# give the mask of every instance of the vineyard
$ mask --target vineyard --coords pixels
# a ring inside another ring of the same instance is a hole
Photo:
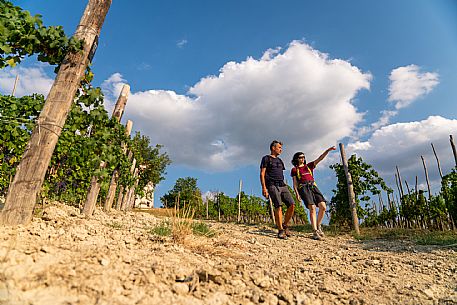
[[[96,188],[94,200],[103,203],[106,210],[113,208],[125,210],[131,208],[135,197],[134,193],[141,193],[147,183],[157,184],[163,179],[163,175],[170,160],[166,154],[160,152],[161,145],[151,146],[150,139],[138,132],[130,138],[131,122],[125,128],[120,122],[128,93],[123,90],[120,95],[111,119],[104,107],[104,97],[100,88],[90,85],[94,75],[88,66],[80,82],[64,125],[59,129],[58,140],[38,194],[40,202],[56,200],[82,208],[89,214],[94,213],[89,198]],[[82,41],[74,38],[70,39],[66,37],[61,27],[44,27],[40,16],[33,16],[6,1],[1,1],[2,23],[4,29],[2,39],[1,68],[13,67],[26,57],[36,54],[39,61],[57,65],[55,70],[58,71],[66,53],[78,53],[82,51]],[[39,122],[39,117],[46,102],[42,95],[35,94],[18,98],[11,95],[0,95],[0,131],[2,139],[0,147],[0,196],[7,196],[24,153],[33,149],[27,146],[33,133],[40,135],[49,132],[56,135],[54,123]],[[116,188],[118,201],[113,203]],[[110,189],[113,183],[120,186]]]
[[[398,190],[396,194],[370,165],[353,155],[348,161],[350,171],[352,175],[358,214],[362,221],[362,226],[371,227],[400,228],[438,230],[455,230],[455,219],[457,219],[457,179],[456,167],[449,173],[441,177],[441,191],[437,194],[431,194],[427,173],[427,169],[424,162],[425,175],[427,179],[428,190],[418,189],[417,176],[413,190],[410,188],[407,181],[404,181],[408,192],[404,192],[403,184],[398,166],[395,176],[396,185]],[[351,221],[348,202],[347,181],[341,164],[335,164],[330,167],[335,170],[338,180],[337,189],[333,191],[334,195],[331,200],[331,224],[348,227]],[[451,135],[450,140],[455,157],[454,143]]]
[[[15,185],[14,180],[25,154],[33,150],[33,136],[43,137],[46,132],[58,140],[52,153],[38,192],[38,203],[55,200],[80,208],[87,216],[92,214],[96,203],[108,212],[111,208],[126,210],[133,208],[136,195],[143,196],[146,185],[156,185],[163,179],[166,168],[171,162],[167,154],[161,152],[161,145],[151,145],[149,138],[137,131],[131,138],[132,121],[125,126],[119,124],[128,99],[129,85],[124,85],[111,117],[107,113],[103,94],[100,88],[91,85],[94,76],[88,64],[78,86],[62,128],[51,122],[39,121],[46,101],[42,95],[36,94],[17,98],[12,95],[0,95],[0,131],[2,139],[0,147],[0,196],[5,198]],[[457,216],[457,176],[455,168],[449,173],[441,177],[441,191],[436,194],[418,188],[417,179],[414,188],[410,188],[406,180],[406,193],[397,167],[396,179],[398,194],[389,188],[373,167],[354,155],[348,159],[348,169],[352,176],[355,196],[355,204],[360,223],[365,227],[418,228],[436,230],[454,230]],[[77,37],[68,38],[61,27],[45,27],[40,16],[34,16],[6,1],[1,1],[3,30],[0,63],[2,68],[13,67],[21,62],[27,56],[37,55],[39,61],[55,65],[58,73],[66,55],[81,53],[84,49],[84,40]],[[196,218],[247,223],[263,223],[273,221],[271,204],[268,200],[244,193],[241,189],[238,195],[232,198],[223,193],[213,192],[204,202],[195,177],[179,178],[174,188],[160,199],[165,208],[191,208]],[[330,224],[345,230],[351,226],[351,204],[348,195],[348,184],[342,163],[331,166],[337,176],[337,185],[329,205]],[[293,221],[297,224],[308,223],[306,212],[298,199],[294,198],[297,204]],[[455,147],[451,135],[451,145],[455,156]],[[10,205],[5,211],[13,209]],[[424,161],[425,174],[428,178]]]
[[[38,94],[16,97],[15,90],[20,74],[10,94],[0,95],[0,259],[0,304],[203,304],[222,305],[243,304],[302,305],[351,304],[457,304],[457,264],[455,253],[457,212],[457,158],[452,136],[450,141],[456,165],[449,173],[442,174],[438,159],[441,187],[438,193],[432,195],[425,162],[422,158],[427,185],[426,191],[418,185],[418,177],[412,187],[403,179],[397,166],[395,190],[390,188],[371,165],[355,155],[346,160],[341,143],[342,162],[330,165],[338,180],[327,210],[330,223],[325,228],[326,236],[323,241],[311,240],[307,211],[289,186],[296,205],[291,227],[292,235],[287,241],[278,239],[271,201],[242,191],[242,180],[237,196],[233,197],[216,190],[203,197],[196,177],[179,178],[172,189],[160,198],[163,208],[142,210],[135,207],[135,198],[149,195],[144,192],[162,181],[171,160],[160,144],[152,144],[150,138],[140,132],[132,133],[133,121],[121,124],[130,91],[130,85],[123,85],[111,115],[101,88],[94,86],[91,63],[97,47],[100,31],[111,2],[106,0],[90,0],[73,38],[66,37],[62,27],[44,26],[40,15],[34,16],[6,0],[0,0],[0,69],[11,69],[30,56],[55,68],[56,79],[47,97]],[[403,236],[417,231],[421,239]],[[432,243],[423,237],[431,235]]]

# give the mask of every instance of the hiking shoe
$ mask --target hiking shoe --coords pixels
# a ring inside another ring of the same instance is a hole
[[[313,234],[312,239],[317,240],[321,240],[322,238],[318,233],[317,229],[316,231],[313,232]]]
[[[288,226],[283,224],[283,226],[284,232],[287,237],[290,237],[292,235],[290,231]]]
[[[317,231],[317,232],[321,237],[325,237],[325,235],[323,231],[322,226],[320,225]]]
[[[279,230],[278,234],[278,238],[281,239],[286,239],[288,238],[287,235],[286,235],[284,230]]]

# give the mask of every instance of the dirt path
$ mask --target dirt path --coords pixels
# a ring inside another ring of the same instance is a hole
[[[92,219],[86,219],[73,207],[58,205],[46,208],[42,218],[36,218],[26,227],[2,228],[0,235],[0,304],[210,304],[214,305],[235,304],[457,304],[457,253],[449,248],[413,245],[405,242],[359,242],[349,237],[328,237],[323,241],[313,241],[308,234],[296,234],[286,241],[275,238],[275,232],[266,227],[210,223],[212,229],[218,231],[218,236],[212,238],[191,236],[182,244],[174,243],[170,237],[159,237],[150,232],[162,220],[146,213],[125,213],[114,212],[109,216],[98,210]]]

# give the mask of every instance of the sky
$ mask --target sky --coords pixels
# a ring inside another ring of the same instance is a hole
[[[448,135],[457,136],[457,2],[452,0],[320,1],[291,1],[249,0],[216,1],[202,0],[136,1],[114,0],[102,28],[98,48],[93,61],[94,84],[104,90],[107,111],[111,110],[124,83],[130,84],[131,92],[123,118],[134,121],[133,130],[149,136],[153,144],[162,144],[172,160],[164,180],[156,187],[155,206],[160,206],[159,198],[172,188],[178,177],[195,177],[202,192],[220,191],[235,197],[241,178],[245,193],[260,196],[259,166],[262,156],[268,154],[270,141],[277,139],[284,143],[281,157],[286,165],[285,177],[290,184],[291,156],[298,151],[304,151],[308,161],[316,159],[326,148],[343,142],[348,156],[355,154],[374,167],[392,189],[396,189],[394,179],[395,166],[399,167],[403,179],[413,186],[417,175],[420,187],[425,188],[425,179],[421,156],[425,159],[434,192],[439,189],[439,173],[430,143],[434,144],[444,175],[455,165]],[[52,68],[29,58],[16,68],[0,70],[0,93],[10,94],[17,73],[21,79],[15,94],[19,96],[36,92],[47,94],[55,76]],[[73,34],[87,3],[83,1],[56,0],[40,1],[22,0],[12,2],[34,14],[41,14],[45,25],[62,25],[68,36]],[[335,174],[328,166],[341,161],[338,150],[330,153],[316,168],[315,177],[326,198],[330,200],[336,184]]]

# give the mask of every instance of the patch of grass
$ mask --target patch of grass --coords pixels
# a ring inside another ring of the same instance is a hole
[[[141,209],[136,208],[131,211],[136,212],[140,212],[147,213],[153,215],[157,217],[172,217],[174,213],[174,209],[159,208],[155,208]]]
[[[106,223],[105,225],[111,228],[116,229],[118,230],[123,229],[123,224],[119,222],[114,221],[110,223]]]
[[[160,236],[170,236],[172,231],[170,223],[167,221],[163,221],[165,222],[162,222],[158,225],[152,228],[149,232],[149,233]]]
[[[433,231],[414,229],[407,229],[397,228],[393,229],[381,228],[361,228],[361,235],[354,235],[355,238],[362,241],[375,240],[408,240],[420,245],[430,245],[453,246],[457,247],[457,231]]]
[[[175,209],[172,217],[171,218],[171,234],[174,241],[178,243],[184,243],[186,238],[193,233],[193,228],[192,230],[194,211],[191,207],[187,207],[179,210]]]
[[[212,237],[216,236],[216,232],[209,227],[206,223],[202,222],[194,222],[192,225],[193,234],[195,235],[199,235],[207,237]]]
[[[453,231],[448,231],[444,232],[438,231],[435,231],[431,232],[424,232],[424,233],[420,235],[415,237],[415,242],[420,245],[435,245],[448,246],[452,246],[457,248],[457,232]]]

